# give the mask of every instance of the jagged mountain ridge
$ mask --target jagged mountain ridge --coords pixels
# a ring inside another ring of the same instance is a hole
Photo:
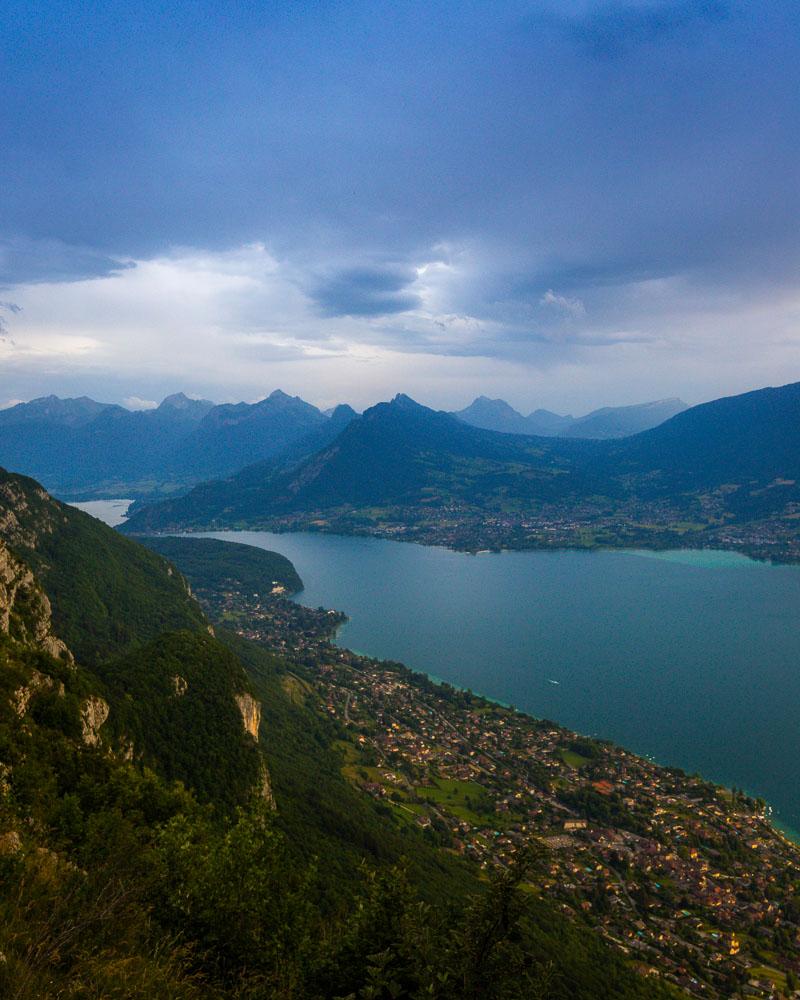
[[[250,467],[227,480],[201,484],[184,497],[141,508],[122,530],[136,532],[163,529],[167,526],[207,524],[221,516],[226,523],[244,523],[263,514],[344,506],[356,507],[392,504],[417,504],[422,499],[435,500],[438,487],[464,495],[476,481],[466,481],[460,474],[465,464],[481,463],[493,483],[517,481],[530,487],[533,479],[544,489],[554,481],[554,469],[563,462],[551,454],[551,443],[545,439],[524,438],[474,428],[443,412],[430,410],[400,393],[392,402],[377,404],[347,426],[332,443],[288,468],[265,465]],[[511,471],[522,459],[529,475],[522,477]]]
[[[563,416],[544,409],[537,409],[525,417],[503,400],[479,396],[465,409],[452,413],[456,417],[474,426],[506,433],[575,438],[608,439],[625,437],[652,428],[688,408],[682,400],[674,398],[618,407],[604,407],[577,418],[570,415]]]
[[[731,519],[780,511],[799,497],[800,451],[796,445],[800,416],[800,383],[719,400],[684,411],[660,426],[625,439],[601,441],[520,436],[474,428],[449,414],[430,410],[402,395],[367,410],[326,447],[288,469],[256,468],[246,470],[227,481],[202,484],[187,496],[142,510],[125,528],[132,532],[203,526],[240,526],[269,523],[271,518],[335,511],[393,507],[406,510],[463,508],[495,514],[508,510],[534,513],[545,505],[558,505],[568,512],[590,501],[613,507],[636,502],[668,502],[677,507],[700,503],[699,490],[723,491]],[[778,490],[770,486],[776,479],[783,484]],[[407,517],[399,510],[396,521]]]
[[[303,439],[309,437],[309,452],[323,445],[342,428],[345,414],[355,415],[349,407],[338,407],[329,418],[303,400],[276,390],[260,402],[216,405],[207,400],[194,400],[179,392],[166,397],[156,409],[132,412],[118,405],[98,403],[85,397],[62,400],[52,395],[0,411],[0,465],[29,474],[63,497],[110,496],[135,496],[187,486],[204,479],[228,475],[249,464],[275,456],[290,448],[302,448]]]

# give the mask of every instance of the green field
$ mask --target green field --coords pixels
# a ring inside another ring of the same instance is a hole
[[[486,791],[476,782],[440,778],[434,780],[433,785],[417,787],[416,794],[421,798],[439,806],[454,816],[476,825],[498,825],[499,818],[487,800]]]
[[[589,763],[589,758],[586,757],[570,749],[561,749],[560,754],[561,758],[566,765],[577,770]]]

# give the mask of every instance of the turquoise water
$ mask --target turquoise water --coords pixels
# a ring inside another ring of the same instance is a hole
[[[113,527],[122,523],[132,501],[128,499],[113,499],[111,500],[101,500],[77,502],[71,505],[91,515]]]
[[[380,540],[300,533],[224,532],[215,536],[270,548],[292,559],[305,583],[301,603],[343,609],[351,619],[338,634],[339,643],[360,652],[401,661],[414,668],[587,733],[611,739],[635,751],[766,797],[782,823],[800,830],[800,712],[800,568],[760,564],[733,553],[519,552],[472,556],[441,549]]]

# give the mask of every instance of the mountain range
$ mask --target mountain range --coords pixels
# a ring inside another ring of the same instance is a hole
[[[452,413],[459,419],[474,426],[506,433],[575,438],[605,439],[626,437],[655,427],[689,407],[681,399],[673,398],[620,407],[604,407],[577,418],[570,415],[564,416],[539,408],[525,417],[503,400],[480,396],[464,409]]]
[[[328,417],[312,405],[277,390],[259,402],[216,405],[206,400],[189,399],[183,392],[166,397],[156,409],[133,412],[117,405],[98,403],[86,397],[65,400],[51,395],[0,411],[0,464],[36,477],[51,490],[65,497],[122,495],[133,496],[155,492],[168,492],[208,478],[227,475],[249,464],[277,454],[309,436],[308,449],[314,450],[330,440],[356,413],[348,406],[339,406]]]
[[[447,413],[431,410],[402,395],[371,408],[348,424],[330,444],[293,464],[252,466],[226,480],[202,484],[183,497],[139,509],[125,526],[129,532],[208,527],[304,527],[383,534],[474,548],[497,544],[517,546],[568,543],[701,544],[739,526],[779,518],[788,545],[793,537],[793,513],[800,502],[800,455],[797,432],[800,422],[800,382],[713,401],[684,411],[655,428],[627,438],[601,441],[513,435],[474,427]]]
[[[63,399],[50,395],[0,411],[0,465],[28,474],[64,498],[171,495],[201,481],[229,476],[251,464],[278,457],[287,462],[324,448],[357,414],[346,404],[323,412],[300,398],[277,390],[257,403],[216,404],[177,393],[166,397],[156,409],[133,412],[119,405],[100,403],[86,397]],[[675,413],[680,401],[666,401],[634,407],[605,408],[579,420],[539,411],[525,418],[501,401],[481,398],[455,416],[472,425],[516,433],[614,438],[649,427]]]

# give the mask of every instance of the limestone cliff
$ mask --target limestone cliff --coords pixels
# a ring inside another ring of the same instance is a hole
[[[0,631],[5,632],[24,644],[43,650],[52,656],[72,662],[72,656],[64,643],[52,633],[50,600],[38,585],[32,572],[12,554],[4,543],[0,540]]]
[[[109,706],[105,700],[97,696],[90,696],[81,705],[80,710],[83,742],[90,746],[97,746],[100,741],[99,730],[108,718],[109,712]]]
[[[34,669],[27,684],[23,685],[14,692],[12,703],[17,715],[21,717],[26,713],[29,704],[34,695],[41,691],[51,690],[55,687],[59,696],[63,697],[65,689],[62,682],[55,682],[53,678]]]
[[[171,679],[172,686],[176,697],[182,697],[188,691],[188,681],[183,677],[179,675],[174,675]]]
[[[241,693],[234,696],[242,718],[243,726],[245,730],[254,740],[258,742],[261,717],[261,704],[248,693]],[[272,789],[268,767],[263,756],[260,763],[259,775],[254,789],[255,795],[265,801],[271,809],[277,809]]]
[[[269,772],[266,762],[262,758],[259,780],[256,789],[256,795],[265,801],[270,808],[274,810],[277,808],[272,790]]]
[[[0,536],[13,545],[34,549],[41,535],[51,533],[54,528],[53,520],[56,515],[57,507],[52,499],[42,487],[20,477],[6,476],[0,481]]]
[[[235,700],[242,716],[243,724],[245,731],[257,741],[258,740],[261,714],[261,705],[248,693],[236,694]]]

